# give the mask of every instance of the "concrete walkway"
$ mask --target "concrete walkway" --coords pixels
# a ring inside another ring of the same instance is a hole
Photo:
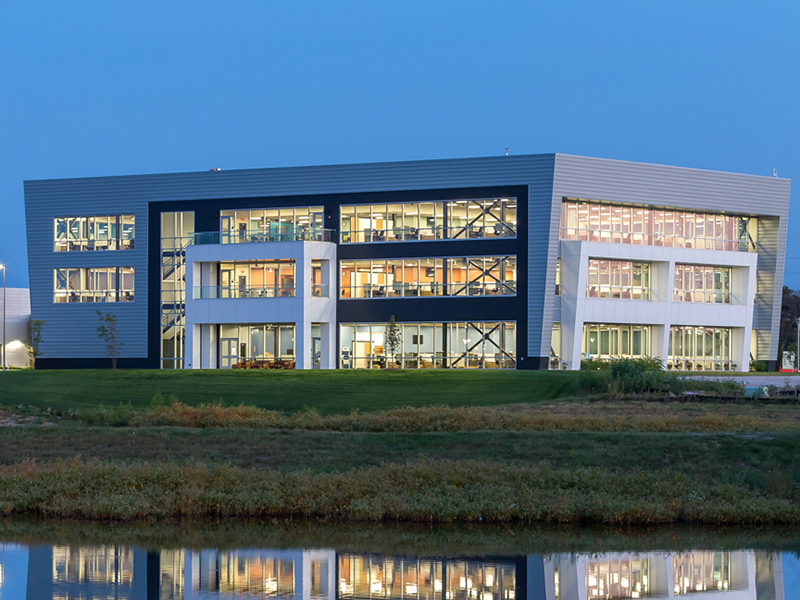
[[[733,376],[693,375],[686,378],[691,379],[733,379],[745,385],[752,385],[765,386],[774,385],[782,388],[787,382],[792,386],[800,386],[800,375],[791,373],[768,375],[750,374],[744,373],[740,376],[737,375]]]

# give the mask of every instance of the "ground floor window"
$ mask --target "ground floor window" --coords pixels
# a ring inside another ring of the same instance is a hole
[[[340,368],[393,368],[416,369],[455,368],[507,369],[516,367],[516,322],[488,322],[397,323],[398,343],[394,349],[387,342],[387,323],[356,323],[342,324],[340,330]]]
[[[561,327],[560,323],[553,323],[552,327],[549,363],[549,370],[557,370],[561,369]]]
[[[734,370],[738,367],[731,361],[732,353],[732,330],[728,328],[721,328],[686,326],[672,326],[670,330],[667,369],[682,370],[713,370],[722,371]]]
[[[600,324],[585,324],[583,330],[582,353],[583,357],[594,359],[639,358],[650,356],[650,326],[634,325]]]
[[[220,358],[219,364],[220,368],[231,368],[244,363],[254,363],[250,366],[266,366],[275,361],[287,361],[293,363],[295,359],[295,326],[291,323],[268,323],[266,324],[225,324],[219,326]]]

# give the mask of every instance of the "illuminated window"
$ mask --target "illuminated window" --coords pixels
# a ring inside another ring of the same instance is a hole
[[[650,296],[650,263],[596,259],[589,259],[587,278],[586,296],[594,298],[605,298],[649,300]]]
[[[482,369],[508,369],[516,367],[516,322],[449,322],[445,323],[397,323],[401,343],[393,350],[387,346],[386,337],[387,323],[350,323],[341,325],[340,336],[341,343],[340,352],[341,368],[372,368],[437,369],[441,368]]]
[[[382,298],[452,296],[510,296],[516,294],[516,257],[512,256],[497,257],[462,257],[365,260],[340,260],[340,298]]]
[[[650,327],[638,325],[596,324],[585,324],[583,330],[582,353],[584,357],[592,359],[641,358],[650,356]]]
[[[125,250],[134,248],[135,220],[134,215],[112,215],[110,216],[95,216],[63,217],[54,219],[54,252],[62,252],[112,250]]]
[[[675,266],[673,300],[681,302],[726,303],[732,303],[732,269],[727,267],[677,264]]]
[[[323,206],[301,207],[258,209],[224,210],[220,211],[220,234],[195,234],[195,243],[237,243],[293,241],[330,241],[328,233],[324,228],[323,215]]]
[[[731,361],[732,353],[732,330],[728,328],[721,328],[686,326],[672,326],[670,332],[667,368],[677,370],[696,371],[715,370],[719,371],[736,370],[737,365]]]
[[[755,217],[701,213],[688,211],[602,204],[567,198],[562,204],[560,239],[641,245],[750,252],[757,251],[757,221]]]
[[[66,268],[54,270],[54,303],[95,303],[118,302],[134,302],[134,267],[93,267],[91,268]]]
[[[340,206],[341,243],[396,242],[453,239],[476,239],[517,237],[517,203],[515,198],[488,198],[441,201]]]

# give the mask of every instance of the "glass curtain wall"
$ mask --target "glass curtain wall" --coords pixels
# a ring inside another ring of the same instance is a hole
[[[184,367],[185,275],[185,248],[191,240],[190,236],[194,229],[194,212],[189,212],[161,213],[161,341],[161,369],[179,369]]]
[[[585,571],[587,598],[596,600],[627,599],[636,599],[650,596],[650,559],[645,557],[620,556],[619,558],[608,560],[591,561],[586,563]]]
[[[641,358],[650,356],[650,326],[634,325],[600,324],[585,324],[583,329],[582,356],[591,359]]]
[[[234,210],[220,210],[222,243],[263,242],[308,240],[323,241],[323,231],[324,223],[322,206],[302,207]]]
[[[730,551],[717,551],[711,550],[680,553],[672,556],[673,588],[675,596],[695,594],[701,592],[740,589],[746,589],[748,577],[746,565],[732,557]]]
[[[517,230],[517,207],[515,198],[466,199],[464,200],[341,206],[341,243],[396,242],[447,239],[470,239],[515,237]]]
[[[650,264],[638,262],[596,259],[589,259],[587,278],[586,296],[594,298],[607,298],[645,300],[650,300]]]
[[[92,268],[67,268],[54,270],[54,303],[86,303],[109,302],[134,302],[134,267],[94,267]]]
[[[341,554],[338,559],[339,587],[337,597],[348,600],[512,600],[516,597],[516,566],[512,563],[439,559],[422,559],[411,557],[393,557],[347,554]]]
[[[386,344],[387,323],[358,323],[342,324],[340,331],[340,368],[395,368],[418,369],[457,368],[510,369],[516,367],[516,324],[512,322],[452,322],[448,323],[397,323],[400,344],[392,351]]]
[[[264,324],[221,324],[219,334],[222,348],[221,359],[235,357],[232,363],[243,360],[271,361],[277,359],[293,361],[295,357],[295,324],[279,323],[268,323]]]
[[[732,269],[727,267],[696,265],[675,264],[673,300],[681,302],[726,303],[732,303]]]
[[[135,215],[113,215],[109,216],[87,216],[54,218],[54,252],[62,252],[109,250],[125,250],[134,248],[135,228]]]
[[[340,260],[341,298],[365,298],[439,296],[507,296],[516,294],[516,256],[511,256],[497,257],[465,257],[363,260]]]
[[[561,221],[561,239],[591,241],[626,244],[750,252],[757,252],[757,219],[752,217],[703,213],[654,208],[609,205],[569,199],[562,202]]]
[[[723,371],[736,370],[737,366],[732,360],[732,330],[728,328],[722,328],[687,326],[672,326],[670,332],[667,369],[671,370],[692,371],[706,371],[710,370]]]
[[[220,286],[195,286],[194,299],[207,298],[262,298],[295,297],[295,259],[289,259],[277,260],[237,262],[220,262],[219,267],[219,276]]]

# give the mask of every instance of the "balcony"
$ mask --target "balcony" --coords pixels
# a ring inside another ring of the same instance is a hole
[[[332,230],[318,228],[296,229],[283,228],[277,231],[256,230],[233,232],[199,232],[193,233],[189,240],[189,244],[197,245],[256,243],[279,242],[330,242],[332,238]]]

